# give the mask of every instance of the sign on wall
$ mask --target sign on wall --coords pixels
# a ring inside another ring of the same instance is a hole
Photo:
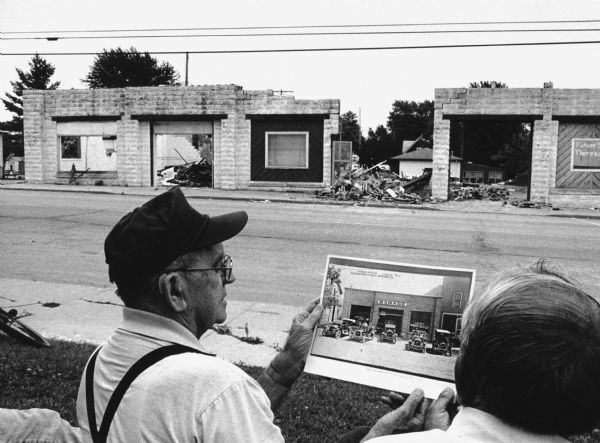
[[[572,140],[572,157],[571,170],[586,171],[600,171],[600,139],[578,139],[576,138]]]
[[[404,302],[388,300],[377,300],[376,303],[382,305],[398,307],[406,307],[410,306],[408,302]]]

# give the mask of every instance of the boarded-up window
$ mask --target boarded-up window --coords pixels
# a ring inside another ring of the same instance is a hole
[[[100,172],[117,170],[116,129],[116,121],[96,122],[76,121],[78,122],[57,122],[57,132],[60,148],[59,171],[71,171],[74,165],[76,170],[83,171],[87,170]]]
[[[75,165],[75,169],[79,171],[85,170],[96,171],[116,171],[116,136],[60,136],[60,142],[61,146],[60,171],[70,171]]]
[[[308,168],[309,163],[308,136],[308,132],[265,132],[265,168],[290,168],[303,169]]]

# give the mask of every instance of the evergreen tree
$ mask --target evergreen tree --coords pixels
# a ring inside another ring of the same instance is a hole
[[[9,154],[13,153],[18,156],[23,156],[23,91],[26,89],[55,89],[59,86],[60,82],[51,83],[51,78],[55,71],[55,67],[42,57],[37,54],[29,61],[29,70],[26,71],[16,68],[18,80],[10,82],[12,87],[12,93],[6,92],[5,94],[6,98],[1,99],[6,109],[10,112],[14,114],[12,120],[4,122],[0,122],[0,129],[4,134],[4,160]]]

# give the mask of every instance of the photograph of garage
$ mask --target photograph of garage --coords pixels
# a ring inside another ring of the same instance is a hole
[[[475,275],[473,270],[433,267],[329,256],[321,301],[325,308],[311,350],[311,355],[339,361],[412,374],[422,375],[441,380],[453,380],[453,366],[460,344],[460,334],[462,315],[472,293]]]

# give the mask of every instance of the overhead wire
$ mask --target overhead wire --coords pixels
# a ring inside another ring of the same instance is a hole
[[[389,50],[432,49],[467,48],[502,47],[537,46],[577,45],[600,44],[600,40],[591,40],[587,41],[564,41],[542,42],[524,42],[490,43],[457,44],[437,45],[390,46],[358,47],[322,48],[300,48],[266,49],[230,50],[197,50],[163,51],[140,51],[152,54],[164,55],[171,54],[232,54],[255,53],[280,53],[303,52],[321,52],[344,51],[366,51]],[[45,56],[73,56],[96,55],[101,52],[46,52],[18,53],[14,52],[12,53],[1,53],[1,55],[8,56],[32,56],[36,55]]]
[[[127,29],[107,29],[85,30],[54,30],[18,31],[3,31],[2,34],[12,35],[17,34],[50,33],[77,33],[90,32],[97,33],[120,32],[146,32],[177,31],[204,31],[247,30],[283,29],[334,28],[353,28],[376,27],[398,27],[421,26],[443,26],[466,25],[502,25],[511,24],[516,25],[525,24],[596,23],[600,22],[600,19],[580,19],[578,20],[534,20],[512,21],[487,21],[453,22],[407,23],[383,24],[344,24],[322,25],[252,26],[230,27],[204,27],[182,28],[149,28]]]
[[[72,36],[47,36],[25,37],[2,37],[1,40],[45,40],[50,39],[54,40],[105,39],[127,39],[168,38],[239,37],[311,36],[366,35],[401,35],[436,34],[509,33],[555,32],[599,32],[600,28],[540,28],[538,29],[485,29],[463,30],[427,30],[395,31],[354,31],[332,32],[306,32],[264,33],[209,34],[161,34],[131,35],[94,35]]]

